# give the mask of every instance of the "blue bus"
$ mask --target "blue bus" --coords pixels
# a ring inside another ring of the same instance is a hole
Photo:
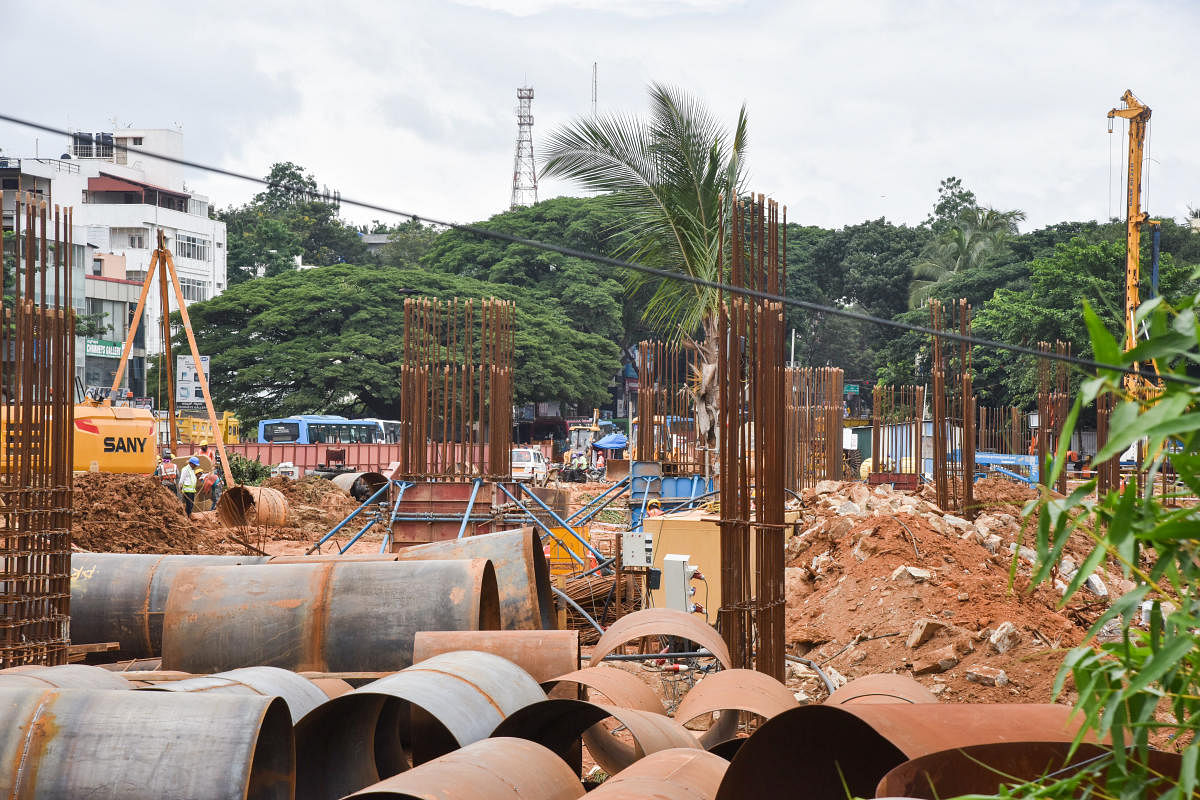
[[[373,423],[379,427],[380,433],[379,442],[391,444],[399,443],[401,439],[402,423],[395,420],[388,420],[373,418],[363,418],[361,421]]]
[[[298,415],[293,417],[263,420],[258,425],[258,443],[339,444],[356,443],[373,443],[381,441],[380,426],[375,421],[353,420],[337,415]]]

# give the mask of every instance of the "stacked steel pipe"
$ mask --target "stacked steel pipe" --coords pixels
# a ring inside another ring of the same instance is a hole
[[[704,460],[694,424],[689,421],[692,416],[692,390],[689,385],[699,381],[700,372],[698,359],[694,350],[658,341],[639,342],[638,367],[638,418],[634,456],[636,460],[662,462],[665,472],[675,471],[681,474],[700,474],[704,472]]]
[[[512,436],[512,388],[515,303],[493,299],[444,301],[430,298],[408,298],[404,307],[405,324],[401,378],[401,461],[398,476],[407,479],[450,481],[480,477],[492,481],[509,480]]]
[[[943,337],[935,334],[933,338],[932,379],[932,422],[933,474],[938,506],[943,510],[957,513],[969,518],[974,516],[973,493],[975,438],[975,403],[972,373],[972,347],[963,340],[943,341]],[[967,338],[971,332],[972,307],[963,299],[946,307],[938,299],[930,300],[931,325],[935,330],[953,332]]]
[[[0,329],[0,401],[3,415],[0,481],[0,668],[28,664],[66,664],[68,645],[74,402],[74,311],[72,307],[72,209],[55,206],[51,231],[48,202],[39,196],[17,193],[14,212],[13,281],[8,286],[8,255],[0,245],[2,301]]]
[[[720,301],[718,352],[721,539],[721,570],[722,606],[717,615],[735,667],[754,667],[781,680],[784,672],[784,512],[785,450],[779,426],[785,420],[784,323],[782,304],[725,292]],[[782,293],[786,268],[785,246],[780,224],[780,206],[759,196],[731,204],[728,280],[732,285],[777,294]],[[755,547],[754,573],[751,569],[750,549],[752,539]]]

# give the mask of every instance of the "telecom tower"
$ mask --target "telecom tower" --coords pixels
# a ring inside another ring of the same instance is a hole
[[[533,117],[531,111],[531,105],[534,94],[532,87],[517,88],[518,105],[516,111],[518,122],[518,132],[515,151],[511,203],[511,209],[537,204],[537,180],[532,138]]]

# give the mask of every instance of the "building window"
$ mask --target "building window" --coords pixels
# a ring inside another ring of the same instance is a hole
[[[96,276],[100,276],[102,273],[102,259],[98,258],[94,258],[92,262],[92,275]]]
[[[196,301],[203,301],[208,299],[210,286],[208,282],[185,277],[180,277],[181,290],[185,300],[189,302]]]
[[[143,137],[132,137],[132,144],[136,146],[143,146]]]
[[[175,253],[178,257],[207,261],[209,256],[209,240],[188,234],[178,233],[177,237]]]
[[[145,238],[144,233],[130,233],[128,238],[129,240],[129,247],[133,249],[145,249]]]

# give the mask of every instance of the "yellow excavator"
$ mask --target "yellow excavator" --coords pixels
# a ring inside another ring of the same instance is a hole
[[[158,461],[156,442],[157,420],[149,410],[137,408],[107,406],[98,401],[85,398],[74,408],[74,470],[120,473],[153,473]]]

